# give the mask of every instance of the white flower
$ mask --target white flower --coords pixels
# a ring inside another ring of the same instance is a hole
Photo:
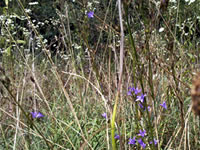
[[[37,5],[39,3],[37,2],[29,2],[29,5]]]
[[[159,32],[163,32],[164,30],[164,28],[162,26],[159,30]]]

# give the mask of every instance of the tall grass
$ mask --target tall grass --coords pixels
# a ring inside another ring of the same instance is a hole
[[[130,5],[127,1],[123,2],[121,7],[116,7],[111,0],[106,9],[104,18],[94,13],[94,18],[88,18],[87,13],[83,14],[82,20],[76,19],[76,32],[70,30],[70,18],[74,17],[71,12],[80,13],[73,5],[81,7],[83,12],[89,11],[85,4],[78,1],[76,4],[68,1],[64,7],[64,11],[58,11],[61,26],[59,30],[62,37],[59,42],[63,43],[65,52],[58,52],[54,57],[51,53],[31,19],[26,19],[30,26],[30,30],[34,33],[34,38],[23,39],[31,52],[27,53],[21,48],[17,38],[12,33],[12,28],[3,22],[2,28],[8,33],[7,37],[15,43],[15,47],[12,46],[11,53],[4,53],[2,57],[0,69],[0,99],[1,103],[0,112],[0,131],[1,135],[0,142],[0,149],[11,149],[15,150],[22,149],[28,150],[63,149],[142,149],[157,149],[161,150],[174,149],[187,150],[200,149],[199,140],[199,118],[195,116],[191,112],[191,107],[190,86],[193,73],[199,70],[195,67],[199,56],[195,56],[195,46],[179,42],[176,36],[176,29],[166,21],[164,20],[165,31],[161,32],[156,31],[152,26],[151,18],[147,18],[141,26],[143,30],[134,32],[133,23],[129,15],[131,11]],[[120,31],[117,31],[118,24],[107,19],[108,15],[111,19],[121,16],[120,21]],[[33,47],[36,42],[34,39],[39,39],[41,46],[40,53],[37,53]],[[23,15],[29,18],[21,1],[17,0],[20,7],[19,8]],[[33,118],[30,112],[40,112],[45,116],[40,118]],[[96,30],[95,38],[91,38],[93,30]],[[142,91],[135,93],[136,89]],[[125,31],[125,37],[123,34],[123,28]],[[119,134],[119,138],[114,137]],[[103,117],[104,112],[107,116]],[[146,96],[141,98],[142,94]]]

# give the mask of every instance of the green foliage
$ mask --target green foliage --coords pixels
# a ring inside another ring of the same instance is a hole
[[[119,95],[116,95],[119,81],[120,35],[119,14],[117,1],[112,1],[89,0],[85,1],[75,0],[43,0],[39,1],[27,0],[2,0],[0,4],[0,98],[0,136],[0,149],[69,149],[111,149],[115,147],[119,149],[141,149],[141,144],[137,141],[135,145],[128,144],[130,138],[136,137],[137,140],[141,138],[146,145],[146,149],[200,149],[199,142],[199,120],[191,113],[190,104],[191,106],[190,87],[193,73],[199,70],[200,12],[199,1],[177,1],[173,0],[169,1],[124,0],[122,12],[125,42],[124,53],[124,68],[122,82],[122,89]],[[135,94],[127,95],[128,87],[137,87],[142,90],[139,95]],[[43,118],[32,118],[30,113],[34,111],[40,111],[46,116]],[[158,145],[148,144],[154,140],[159,140]],[[138,135],[140,131],[146,130],[146,136]],[[94,17],[87,17],[90,11],[94,11]],[[145,95],[144,102],[141,102],[141,92]],[[114,138],[115,134],[120,134],[120,140]],[[107,114],[107,119],[102,116],[103,112]],[[166,109],[164,106],[166,101]]]

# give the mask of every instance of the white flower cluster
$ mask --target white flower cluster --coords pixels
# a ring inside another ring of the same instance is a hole
[[[189,5],[197,0],[185,0],[185,2],[188,2],[188,6]]]

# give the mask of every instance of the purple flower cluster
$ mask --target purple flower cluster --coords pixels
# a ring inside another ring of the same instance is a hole
[[[132,145],[136,144],[136,138],[135,137],[131,139],[130,137],[128,144]]]
[[[133,91],[135,95],[139,94],[141,91],[142,90],[137,88],[131,87],[128,88],[129,91],[127,93],[128,96],[132,96]]]
[[[135,145],[137,141],[143,149],[144,147],[145,149],[146,145],[142,140],[141,138],[137,140],[136,141],[136,137],[132,137],[134,138],[130,138],[128,144],[133,145]]]
[[[137,87],[136,88],[134,87],[129,87],[128,90],[127,95],[129,96],[133,96],[133,94],[136,98],[135,102],[139,102],[138,104],[141,109],[145,110],[147,108],[148,111],[150,111],[151,107],[149,106],[144,106],[144,99],[146,95],[146,94],[141,93],[142,90]],[[137,137],[129,138],[128,144],[133,145],[135,145],[137,143],[144,149],[146,148],[147,144],[148,143],[143,142],[144,140],[144,138],[147,134],[146,130],[143,129],[142,131],[140,128],[138,135],[137,133]],[[155,146],[156,145],[158,144],[158,140],[154,139],[152,140],[154,141],[150,141],[149,144],[153,144],[153,142]],[[167,109],[167,106],[165,101],[159,106],[161,106],[165,109]],[[88,15],[89,18],[92,18],[94,13],[95,12],[89,12]],[[114,138],[118,140],[120,139],[120,135],[117,134],[116,133]],[[107,114],[104,112],[102,115],[103,118],[107,119]]]
[[[136,137],[132,137],[134,138],[129,138],[129,140],[128,144],[131,145],[135,145],[136,143],[137,141],[143,149],[147,148],[146,147],[146,145],[141,138],[137,139],[139,140],[136,140]],[[140,137],[144,137],[145,137],[146,133],[146,130],[139,130],[139,133],[137,135]],[[158,144],[158,140],[154,139],[155,140],[153,142],[149,142],[149,144],[152,144],[154,142],[154,145],[157,145]],[[116,133],[114,138],[118,140],[120,139],[120,136],[117,134]]]
[[[136,88],[134,87],[129,87],[128,90],[127,94],[128,96],[132,96],[132,94],[135,94],[136,96],[136,101],[138,101],[141,103],[137,104],[141,107],[140,108],[145,110],[145,107],[143,105],[145,96],[147,95],[140,92],[143,91],[137,87]],[[150,111],[150,106],[147,107],[148,111]],[[140,93],[141,93],[141,95],[137,95]]]
[[[134,101],[139,102],[138,105],[141,109],[145,110],[146,109],[144,105],[144,99],[146,95],[146,94],[141,93],[142,90],[138,88],[133,87],[129,87],[128,90],[127,95],[130,96],[136,96],[136,100]],[[148,143],[143,142],[143,141],[142,137],[143,138],[145,137],[147,133],[146,134],[146,130],[139,130],[139,134],[138,132],[137,137],[130,138],[128,144],[133,145],[137,143],[144,149],[146,148],[147,144]],[[163,107],[163,108],[167,110],[167,105],[165,101],[159,105]],[[149,144],[153,144],[156,145],[158,144],[158,140],[154,139],[152,140],[154,141],[150,141]],[[147,110],[150,111],[151,107],[149,106],[147,106]]]
[[[139,133],[137,134],[139,137],[136,141],[136,137],[130,138],[128,144],[133,145],[137,144],[136,143],[137,141],[144,150],[146,148],[146,144],[144,143],[142,139],[144,136],[145,138],[146,132],[146,130],[139,130]],[[157,145],[158,144],[158,140],[154,139],[155,140],[153,142],[149,142],[149,144],[152,144],[154,142],[154,145]],[[142,138],[140,138],[141,136]]]
[[[141,102],[138,104],[140,108],[145,110],[145,107],[143,105],[145,96],[147,95],[140,92],[143,91],[137,87],[136,88],[134,87],[129,87],[128,90],[127,95],[129,96],[133,96],[134,93],[136,97],[136,101],[137,101]],[[159,105],[161,106],[165,109],[167,110],[167,106],[165,101],[161,104]],[[150,111],[150,106],[147,107],[148,111]],[[141,93],[141,95],[137,95],[140,93]]]
[[[141,147],[145,148],[146,146],[146,145],[142,140],[140,137],[137,141],[136,138],[137,137],[132,137],[134,138],[130,138],[128,144],[132,145],[136,144],[136,140],[140,145]],[[143,137],[146,135],[146,130],[139,130],[139,134],[136,135]]]

